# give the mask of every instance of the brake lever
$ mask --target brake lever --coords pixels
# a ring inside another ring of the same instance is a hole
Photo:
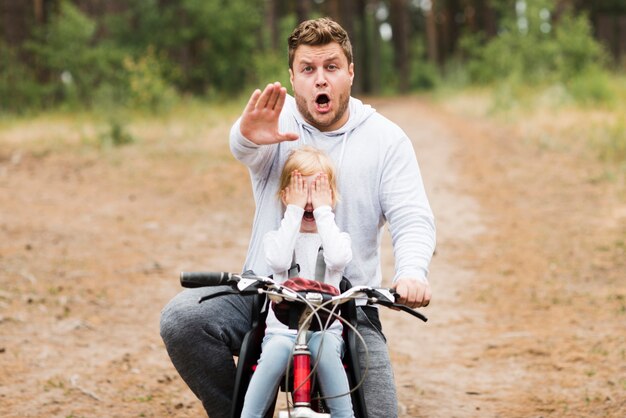
[[[401,304],[395,302],[399,296],[393,289],[377,289],[372,296],[377,297],[377,303],[383,306],[390,308],[398,309],[408,313],[417,318],[425,322],[429,321],[427,317],[421,313],[412,309],[405,305]]]
[[[254,276],[245,276],[233,275],[228,281],[228,285],[232,288],[229,290],[225,290],[204,296],[199,299],[198,304],[219,296],[234,294],[239,294],[243,296],[258,294],[260,289],[262,289],[267,283],[272,282],[271,280],[266,279]]]
[[[207,295],[204,296],[199,298],[198,302],[199,304],[203,302],[219,296],[234,294],[238,294],[240,292],[230,289],[232,290],[226,290]]]
[[[408,313],[424,322],[428,322],[428,318],[424,315],[417,311],[408,307],[408,306],[400,304],[395,303],[391,303],[389,307],[396,308]]]

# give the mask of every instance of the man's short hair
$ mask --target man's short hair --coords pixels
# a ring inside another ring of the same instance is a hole
[[[337,42],[341,47],[350,65],[353,59],[351,42],[347,33],[338,23],[327,17],[304,21],[299,24],[294,30],[288,39],[289,68],[292,69],[296,49],[301,45],[315,46],[326,45],[333,42]]]

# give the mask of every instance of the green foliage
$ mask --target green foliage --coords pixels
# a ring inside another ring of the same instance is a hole
[[[150,47],[144,55],[135,60],[131,57],[127,57],[123,62],[123,66],[126,71],[128,79],[128,104],[133,108],[147,110],[156,113],[170,109],[177,97],[176,90],[163,78],[162,58],[156,55],[154,48]]]
[[[161,75],[164,83],[173,85],[182,91],[211,95],[218,92],[237,93],[255,77],[254,72],[257,68],[268,72],[274,65],[272,56],[267,63],[261,63],[263,51],[258,49],[262,46],[263,1],[184,0],[162,4],[156,0],[128,0],[127,11],[105,19],[106,26],[110,31],[110,43],[124,46],[133,58],[138,60],[150,45],[162,64]]]
[[[392,45],[390,42],[385,42],[381,40],[380,43],[380,58],[378,64],[378,70],[379,74],[378,76],[379,92],[384,95],[397,94],[399,84],[397,69],[394,64],[394,53]]]
[[[262,40],[263,48],[256,50],[252,57],[253,70],[248,74],[246,90],[250,90],[250,88],[261,88],[268,83],[278,81],[290,91],[291,87],[288,63],[288,57],[286,51],[286,45],[280,45],[279,50],[272,50],[270,44],[269,33],[265,33],[265,37]],[[282,41],[286,40],[297,23],[294,15],[288,15],[280,20],[278,24],[278,39]],[[246,96],[250,91],[245,91]]]
[[[175,10],[171,7],[160,7],[157,0],[126,0],[125,5],[126,9],[120,12],[102,17],[102,25],[107,28],[108,36],[101,42],[114,48],[123,44],[127,53],[133,56],[137,56],[143,53],[149,45],[154,45],[159,49],[173,46],[172,35],[173,30],[169,27],[174,21]]]
[[[570,78],[566,83],[567,89],[575,100],[580,103],[586,105],[609,104],[613,104],[616,98],[612,85],[612,81],[606,72],[594,66],[590,66],[583,71],[578,73]]]
[[[517,11],[509,4],[507,9],[500,3],[501,8],[509,14],[502,19],[503,25],[498,36],[487,41],[483,34],[470,34],[463,37],[460,45],[463,56],[466,57],[468,77],[471,82],[482,83],[498,83],[530,85],[552,85],[561,83],[565,85],[576,100],[583,102],[604,102],[612,100],[602,65],[606,62],[606,55],[601,45],[593,38],[591,26],[586,15],[575,15],[568,11],[562,14],[557,22],[552,21],[553,2],[546,0],[527,0],[525,9]],[[514,85],[510,89],[515,90]]]
[[[603,52],[601,46],[593,39],[588,19],[582,15],[576,16],[566,13],[556,25],[554,30],[548,21],[539,17],[541,12],[548,14],[550,9],[534,7],[528,12],[527,27],[520,23],[520,19],[504,19],[504,27],[499,35],[484,45],[484,38],[481,34],[465,36],[461,44],[462,51],[469,57],[469,69],[472,80],[480,82],[489,82],[510,77],[518,77],[522,80],[532,83],[559,80],[566,80],[595,65],[603,60]]]
[[[284,86],[290,88],[290,81],[287,60],[283,53],[268,52],[264,55],[257,54],[252,57],[252,64],[255,71],[247,76],[249,77],[247,85],[257,88],[262,88],[267,84],[273,82],[278,81]]]
[[[112,144],[116,146],[128,144],[134,142],[134,138],[127,131],[124,125],[118,121],[112,120],[110,123],[110,127],[109,136],[112,142]]]
[[[0,110],[23,111],[63,105],[71,110],[87,107],[99,110],[123,107],[152,112],[167,111],[182,95],[189,94],[211,98],[237,95],[276,80],[289,87],[285,40],[297,22],[291,6],[283,5],[278,27],[280,44],[276,51],[270,47],[264,15],[268,3],[264,0],[126,0],[113,14],[100,16],[84,14],[79,7],[90,3],[71,0],[58,0],[58,6],[45,24],[35,29],[30,40],[19,47],[0,44]],[[593,38],[587,17],[564,13],[554,23],[552,13],[556,0],[491,0],[489,4],[497,10],[500,34],[490,41],[480,34],[468,34],[461,39],[459,55],[446,63],[446,85],[462,86],[472,83],[550,85],[566,86],[569,97],[584,103],[606,103],[614,100],[602,69],[606,54]],[[377,92],[387,94],[397,94],[398,82],[392,43],[381,40],[375,28],[381,23],[370,9],[366,14],[366,43],[360,35],[361,19],[355,19],[355,50],[370,62]],[[442,86],[440,69],[428,63],[423,35],[412,35],[410,88],[418,91]],[[502,87],[502,97],[513,97],[518,87]],[[362,42],[377,50],[369,55],[356,44]],[[313,17],[324,9],[317,3],[312,8]],[[607,7],[595,5],[587,10],[602,12]],[[515,4],[527,4],[522,12],[515,9]],[[612,0],[614,9],[620,0]]]
[[[53,17],[50,23],[41,30],[36,30],[34,40],[27,43],[26,48],[34,57],[40,77],[44,79],[43,86],[49,92],[48,101],[61,101],[73,107],[91,103],[91,98],[94,90],[101,82],[119,83],[120,76],[117,72],[122,56],[121,51],[102,47],[94,43],[96,24],[68,1],[62,1],[59,14]]]
[[[608,126],[603,129],[601,135],[598,135],[595,141],[599,156],[604,162],[609,162],[626,164],[626,123],[623,119],[617,122]]]
[[[190,88],[197,92],[211,93],[216,91],[237,92],[242,88],[253,68],[251,61],[257,47],[257,40],[260,33],[260,23],[262,19],[262,2],[183,0],[179,7],[184,24],[176,23],[168,26],[177,32],[171,34],[170,40],[175,44],[190,45],[194,55],[193,65],[183,66],[182,87],[186,89]]]
[[[130,144],[136,142],[136,138],[128,131],[128,123],[125,117],[120,110],[112,111],[105,115],[106,117],[106,124],[98,136],[99,144],[102,147],[106,148],[111,146],[116,147]]]
[[[43,98],[49,94],[48,90],[38,82],[36,75],[32,68],[21,62],[18,56],[18,51],[0,41],[0,111],[9,111],[19,113],[23,113],[29,109],[42,107]]]
[[[263,15],[264,1],[188,0],[164,3],[157,0],[128,0],[123,11],[115,14],[90,18],[69,0],[61,0],[58,10],[46,25],[36,28],[31,39],[22,45],[22,53],[0,45],[0,104],[3,109],[41,108],[61,104],[72,109],[85,107],[110,108],[113,100],[117,106],[127,106],[155,112],[166,111],[177,98],[178,91],[210,96],[217,94],[237,94],[250,85],[276,79],[288,85],[286,55],[268,52],[263,42]]]
[[[439,69],[434,65],[424,60],[412,67],[411,74],[411,80],[410,85],[412,89],[420,91],[423,90],[431,90],[439,85],[440,81]]]
[[[555,58],[556,70],[564,80],[568,80],[590,70],[597,70],[599,66],[605,63],[607,58],[601,45],[593,38],[591,25],[588,19],[585,15],[573,16],[572,14],[566,13],[561,19],[555,29],[554,43],[557,54]]]
[[[439,70],[436,65],[433,64],[428,61],[426,54],[425,42],[422,41],[418,42],[414,42],[410,45],[412,49],[411,54],[412,60],[411,64],[410,85],[411,89],[420,91],[421,90],[430,90],[436,87],[440,82]]]

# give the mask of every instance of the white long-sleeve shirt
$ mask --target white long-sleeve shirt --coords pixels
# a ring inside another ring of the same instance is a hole
[[[424,188],[414,149],[410,140],[398,126],[355,98],[350,98],[348,123],[336,131],[322,132],[305,122],[298,111],[293,98],[288,96],[279,119],[279,131],[299,133],[300,139],[269,145],[256,145],[240,134],[239,121],[231,128],[230,143],[232,154],[249,168],[256,206],[252,235],[244,269],[263,275],[272,274],[264,255],[263,237],[267,232],[278,228],[282,217],[282,204],[276,197],[278,191],[280,174],[287,156],[292,149],[305,144],[324,150],[333,160],[338,171],[338,188],[341,198],[334,210],[338,227],[351,236],[353,257],[343,273],[354,285],[380,286],[382,281],[380,262],[380,248],[383,226],[388,222],[396,261],[394,281],[400,278],[413,278],[427,283],[428,268],[435,246],[435,229],[434,218]]]
[[[326,269],[323,281],[338,288],[343,270],[352,258],[351,242],[349,234],[340,231],[334,220],[334,215],[330,206],[322,206],[315,209],[313,213],[317,227],[319,233],[301,233],[300,230],[304,209],[294,205],[288,205],[278,230],[268,232],[264,237],[263,244],[266,261],[273,273],[274,279],[280,283],[287,279],[287,272],[291,266],[295,250],[295,259],[300,267],[300,277],[315,280],[315,273],[318,249],[322,246]]]
[[[286,209],[280,226],[277,230],[266,233],[263,239],[265,258],[272,271],[274,280],[281,283],[288,279],[288,272],[294,260],[300,267],[299,277],[315,280],[318,252],[322,246],[325,265],[323,282],[338,288],[345,266],[351,261],[352,255],[350,236],[346,232],[341,232],[335,222],[333,213],[330,206],[320,206],[313,211],[318,233],[301,233],[300,230],[304,209],[294,205],[288,205]],[[275,316],[271,309],[266,322],[268,331],[287,330],[287,326],[283,325]],[[335,332],[341,332],[341,327],[337,320],[330,329]]]

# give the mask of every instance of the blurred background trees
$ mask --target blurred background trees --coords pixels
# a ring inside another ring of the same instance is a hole
[[[165,109],[182,96],[214,98],[248,93],[251,88],[276,80],[288,85],[286,38],[298,21],[327,15],[340,22],[352,36],[357,72],[354,88],[355,94],[386,94],[434,88],[442,84],[458,86],[512,80],[523,83],[540,84],[558,83],[586,97],[607,94],[601,78],[607,71],[623,69],[626,61],[626,2],[619,0],[588,2],[581,0],[149,0],[0,0],[0,111],[18,112],[64,106],[72,109],[111,104],[155,111]]]

